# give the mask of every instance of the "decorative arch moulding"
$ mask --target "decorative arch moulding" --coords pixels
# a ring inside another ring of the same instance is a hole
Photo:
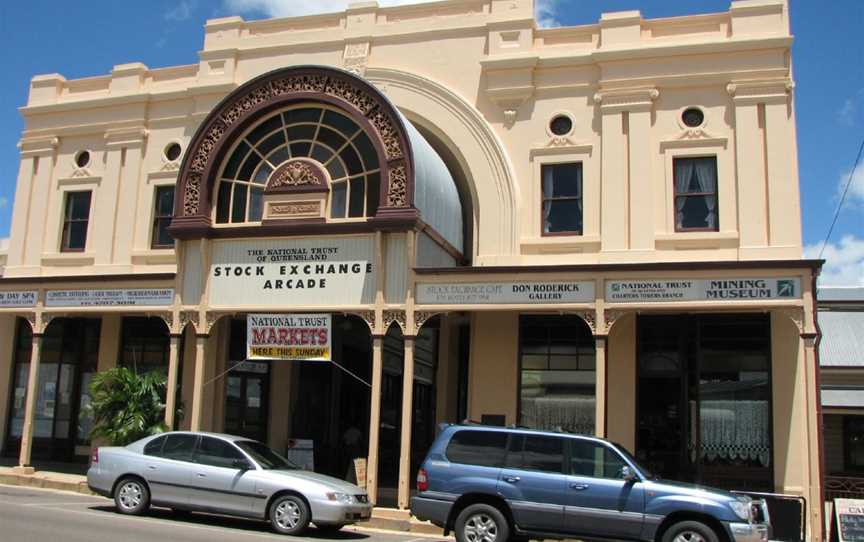
[[[218,173],[233,143],[254,123],[270,113],[292,104],[308,102],[335,107],[351,118],[369,135],[378,154],[381,171],[379,210],[370,222],[379,217],[416,217],[417,213],[413,206],[414,166],[412,152],[405,125],[397,110],[381,92],[367,82],[353,74],[336,68],[313,66],[299,66],[274,71],[255,78],[237,89],[220,102],[202,123],[186,150],[178,178],[174,215],[170,231],[176,238],[189,239],[211,236],[213,195]],[[286,172],[287,184],[297,175],[297,179],[310,177],[303,171]],[[249,234],[254,235],[254,228],[249,228]]]

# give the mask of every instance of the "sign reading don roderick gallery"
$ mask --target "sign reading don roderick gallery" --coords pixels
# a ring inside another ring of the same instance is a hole
[[[327,314],[249,314],[247,318],[247,359],[330,361],[331,357],[331,315]]]
[[[466,283],[459,284],[449,283],[426,283],[418,284],[416,298],[418,304],[451,304],[455,305],[466,304],[543,304],[566,303],[589,303],[594,301],[594,281],[550,281],[546,282],[524,281],[522,282]]]
[[[250,240],[217,242],[214,247],[210,272],[210,302],[214,305],[245,306],[267,306],[284,307],[288,305],[319,306],[337,306],[369,304],[374,302],[375,275],[374,262],[374,238],[367,236],[312,240]]]
[[[739,301],[752,300],[795,299],[801,297],[800,279],[795,278],[726,278],[722,279],[643,279],[606,281],[606,301],[619,303],[626,302],[665,302],[688,301]]]

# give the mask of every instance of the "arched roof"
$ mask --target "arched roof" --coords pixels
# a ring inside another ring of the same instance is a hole
[[[352,118],[369,136],[378,153],[381,170],[380,202],[376,215],[367,219],[370,224],[410,224],[422,220],[459,252],[463,250],[461,205],[455,183],[440,157],[423,137],[375,87],[353,74],[339,69],[317,66],[300,66],[276,70],[253,79],[232,92],[215,107],[198,129],[186,151],[178,179],[171,233],[177,238],[186,239],[214,236],[216,229],[231,233],[229,228],[214,228],[212,221],[215,182],[219,169],[235,139],[248,128],[272,112],[287,105],[304,102],[326,104],[339,109]],[[293,226],[288,221],[276,225],[270,224],[260,232],[246,227],[236,234],[246,236],[288,234]]]

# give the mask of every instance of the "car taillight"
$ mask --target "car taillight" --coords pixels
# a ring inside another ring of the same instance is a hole
[[[91,465],[98,463],[99,459],[98,452],[98,447],[94,447],[91,454]]]
[[[428,483],[427,472],[422,468],[418,471],[417,480],[417,491],[423,492],[428,490]]]

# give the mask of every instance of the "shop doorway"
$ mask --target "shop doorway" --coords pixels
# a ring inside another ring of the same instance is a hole
[[[638,322],[637,447],[637,456],[650,471],[664,478],[704,484],[723,488],[753,491],[773,491],[773,478],[771,388],[770,319],[767,315],[739,314],[735,315],[663,315],[640,316]]]
[[[230,371],[226,380],[225,420],[224,424],[225,432],[263,442],[267,442],[269,411],[269,365],[265,363],[259,363],[246,361]]]

